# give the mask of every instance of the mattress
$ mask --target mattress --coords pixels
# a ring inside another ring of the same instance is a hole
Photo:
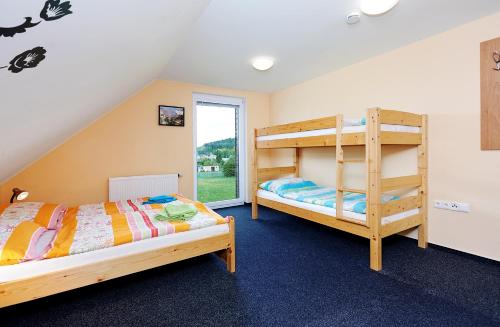
[[[82,266],[93,263],[122,257],[134,254],[143,253],[160,248],[189,242],[224,234],[229,232],[229,224],[221,224],[209,227],[178,233],[171,234],[116,246],[78,254],[50,259],[35,261],[31,261],[14,265],[0,266],[0,283],[32,277],[60,270]]]
[[[286,139],[304,137],[322,136],[329,135],[336,135],[336,128],[329,128],[327,129],[323,129],[307,131],[290,133],[279,134],[262,136],[257,136],[257,141],[269,141],[281,139]],[[396,132],[419,133],[421,131],[419,127],[408,126],[404,125],[397,125],[381,124],[381,131],[388,132]],[[361,133],[366,132],[367,125],[359,125],[355,126],[344,126],[342,133]]]
[[[266,199],[271,200],[292,206],[296,207],[331,216],[334,218],[336,217],[336,209],[334,208],[307,203],[297,201],[288,199],[281,197],[275,193],[265,190],[259,189],[256,196]],[[391,223],[417,214],[421,211],[418,209],[414,209],[408,211],[385,217],[381,220],[383,225]],[[343,215],[344,217],[360,221],[361,222],[366,222],[366,215],[344,210]]]

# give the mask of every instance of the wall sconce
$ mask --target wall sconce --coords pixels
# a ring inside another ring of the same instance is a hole
[[[24,200],[29,196],[29,192],[22,190],[18,188],[15,188],[12,190],[13,194],[10,200],[10,204],[14,202],[14,200],[20,201]]]

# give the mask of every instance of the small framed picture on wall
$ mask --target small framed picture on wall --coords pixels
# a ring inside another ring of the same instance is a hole
[[[179,126],[183,127],[185,124],[185,111],[184,107],[171,106],[159,105],[159,125],[164,126]]]

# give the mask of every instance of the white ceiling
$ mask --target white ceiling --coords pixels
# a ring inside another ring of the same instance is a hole
[[[38,66],[15,74],[5,69],[0,69],[0,182],[20,170],[25,166],[62,142],[151,81],[162,71],[179,42],[209,2],[208,0],[173,0],[151,1],[127,0],[70,0],[73,14],[51,21],[43,21],[38,25],[12,37],[0,37],[0,66],[4,66],[17,55],[36,46],[42,46],[47,50],[46,59],[40,62]],[[33,22],[40,21],[39,14],[44,5],[44,0],[0,1],[0,27],[18,26],[28,16],[33,17]]]
[[[376,17],[363,16],[359,25],[348,26],[345,22],[345,17],[350,11],[359,7],[359,0],[212,0],[209,5],[169,62],[162,78],[241,89],[272,92],[418,40],[500,10],[500,0],[403,0],[387,15]],[[248,63],[255,55],[270,55],[276,57],[277,63],[272,70],[264,73],[255,71]]]
[[[0,37],[0,67],[7,65],[16,55],[40,45],[46,49],[46,57],[37,67],[26,69],[16,74],[0,68],[0,181],[5,180],[111,109],[155,78],[161,78],[241,89],[271,92],[339,68],[500,10],[500,0],[403,0],[390,14],[379,17],[364,17],[359,25],[349,26],[344,23],[345,14],[357,7],[358,0],[105,0],[70,0],[73,13],[57,20],[45,21],[13,37]],[[46,0],[0,1],[0,27],[16,26],[23,22],[25,17],[33,17],[33,23],[40,20],[39,14]],[[250,57],[263,54],[275,56],[277,60],[275,67],[264,73],[255,71],[249,64]]]

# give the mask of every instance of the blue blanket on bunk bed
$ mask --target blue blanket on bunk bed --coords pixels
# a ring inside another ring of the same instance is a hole
[[[300,178],[283,178],[262,183],[260,187],[265,190],[273,192],[284,198],[306,203],[314,204],[332,208],[336,208],[336,189],[334,188],[320,186],[311,181],[304,180]],[[343,203],[343,210],[349,211],[361,214],[366,214],[366,195],[357,193],[348,192],[344,192]],[[384,203],[393,200],[399,199],[399,197],[387,195],[382,195],[382,202]]]

